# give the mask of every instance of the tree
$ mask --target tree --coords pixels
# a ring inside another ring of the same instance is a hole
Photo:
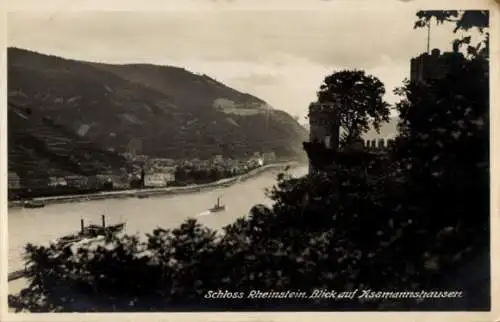
[[[454,40],[454,46],[458,48],[465,45],[468,54],[472,57],[480,56],[484,58],[489,58],[489,11],[485,10],[468,10],[454,11],[438,10],[436,11],[429,10],[425,11],[418,11],[417,14],[418,19],[415,23],[414,28],[418,28],[429,27],[432,20],[434,18],[437,24],[450,23],[455,23],[454,33],[461,31],[466,32],[475,29],[485,37],[475,45],[471,44],[472,37],[469,35],[463,36]]]
[[[133,189],[138,189],[142,188],[143,184],[142,186],[142,180],[139,178],[133,178],[130,182],[130,187]]]
[[[114,185],[112,181],[108,180],[110,181],[106,181],[103,185],[103,189],[106,190],[113,190]]]
[[[397,91],[403,98],[396,106],[400,116],[400,135],[398,139],[397,157],[405,166],[409,180],[412,184],[412,196],[423,195],[435,205],[428,211],[437,213],[431,223],[444,222],[451,219],[446,216],[452,216],[467,228],[477,232],[475,239],[482,239],[483,243],[488,241],[489,211],[488,212],[489,179],[489,81],[488,62],[481,57],[470,60],[463,58],[450,61],[446,77],[428,84],[408,83]],[[466,198],[459,203],[455,202],[457,198]],[[460,208],[450,211],[455,205]]]
[[[339,102],[337,114],[341,129],[344,131],[341,140],[341,146],[359,138],[370,129],[371,124],[378,132],[382,123],[389,121],[390,112],[388,103],[384,101],[385,88],[382,82],[377,78],[370,75],[366,75],[364,71],[356,70],[343,70],[332,74],[326,77],[318,93],[318,102]]]

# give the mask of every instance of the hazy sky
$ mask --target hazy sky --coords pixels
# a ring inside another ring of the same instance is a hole
[[[70,58],[113,63],[148,63],[180,66],[197,73],[205,73],[236,89],[253,94],[265,100],[274,107],[302,117],[306,115],[308,104],[316,98],[315,94],[326,74],[344,68],[358,68],[380,78],[386,86],[389,103],[397,99],[391,92],[409,73],[409,60],[426,49],[426,30],[413,30],[416,11],[422,8],[435,8],[437,1],[442,7],[446,3],[464,8],[464,3],[480,8],[481,1],[462,1],[334,0],[327,1],[315,0],[266,0],[266,7],[261,0],[246,1],[172,0],[119,1],[89,0],[79,4],[73,0],[46,1],[16,0],[9,3],[8,26],[8,45]],[[444,25],[433,28],[431,46],[446,50],[451,50],[452,27]]]

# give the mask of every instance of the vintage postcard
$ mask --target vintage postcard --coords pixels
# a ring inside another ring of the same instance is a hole
[[[2,321],[145,319],[219,321],[349,320],[386,319],[421,321],[494,321],[500,318],[498,288],[498,198],[494,124],[498,117],[499,8],[494,1],[360,0],[283,0],[50,1],[16,0],[5,3],[4,91],[6,107],[2,109],[2,213]]]

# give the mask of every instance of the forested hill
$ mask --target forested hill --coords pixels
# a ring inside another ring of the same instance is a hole
[[[27,148],[24,136],[38,133],[35,125],[44,120],[64,131],[52,131],[50,136],[71,142],[81,140],[92,142],[93,148],[109,151],[124,152],[132,147],[139,153],[152,156],[174,158],[207,158],[217,154],[236,157],[241,157],[257,151],[273,151],[282,156],[293,156],[302,153],[301,143],[307,136],[306,130],[292,117],[285,112],[272,109],[262,100],[249,94],[239,92],[205,75],[198,75],[178,67],[137,64],[125,65],[113,65],[70,60],[16,48],[8,48],[8,86],[10,118],[13,123],[9,125],[10,155],[16,150]],[[36,122],[26,122],[13,110],[30,108],[30,117],[40,120]]]

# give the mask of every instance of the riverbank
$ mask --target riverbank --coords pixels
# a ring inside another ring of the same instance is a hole
[[[219,187],[228,187],[236,183],[244,181],[262,173],[268,171],[275,169],[283,169],[287,167],[294,168],[302,165],[298,162],[284,162],[280,163],[268,164],[252,170],[245,174],[234,177],[223,179],[215,182],[204,184],[196,184],[187,186],[144,189],[137,189],[114,191],[108,191],[91,194],[57,196],[33,198],[34,202],[42,202],[46,205],[53,204],[79,202],[108,199],[117,199],[137,197],[150,197],[177,194],[197,193],[202,191]],[[9,208],[22,207],[22,201],[15,201],[7,203]]]

